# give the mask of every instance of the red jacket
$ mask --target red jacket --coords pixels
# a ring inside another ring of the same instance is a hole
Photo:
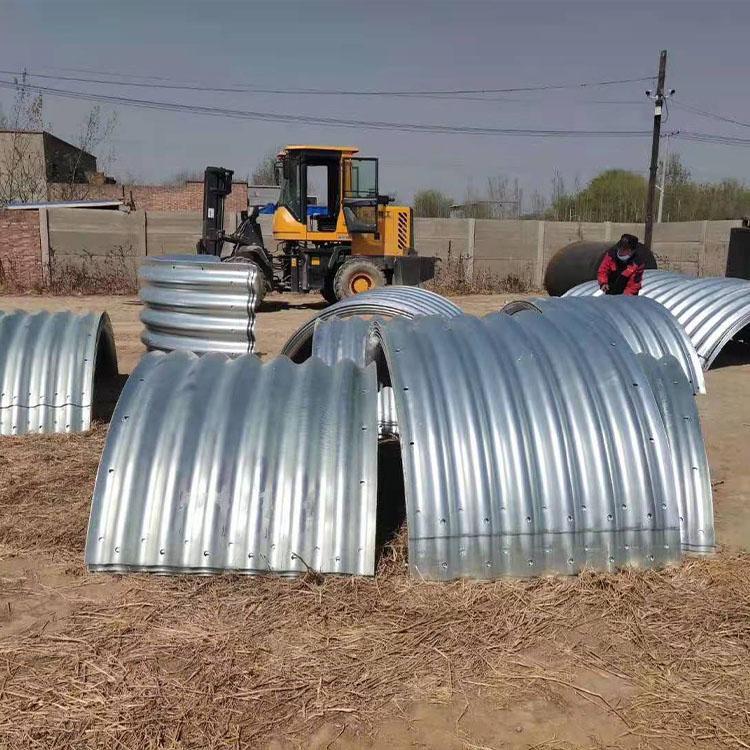
[[[637,296],[642,285],[642,279],[645,263],[637,251],[632,255],[628,261],[624,261],[618,258],[616,248],[612,248],[605,255],[598,269],[597,280],[600,286],[606,284],[609,288],[608,294],[623,294],[629,296]]]

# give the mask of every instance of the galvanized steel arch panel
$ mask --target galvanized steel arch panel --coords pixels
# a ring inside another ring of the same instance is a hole
[[[360,368],[348,361],[330,367],[315,358],[298,366],[282,356],[264,365],[252,355],[231,359],[219,354],[155,353],[145,355],[127,382],[113,417],[96,480],[86,547],[86,563],[91,570],[211,573],[228,570],[243,573],[304,573],[308,568],[323,572],[371,575],[374,571],[377,474],[376,367]]]
[[[295,361],[302,361],[310,355],[314,330],[317,323],[335,318],[349,318],[355,316],[364,316],[389,319],[398,317],[412,319],[416,317],[434,315],[445,317],[454,317],[462,314],[461,309],[447,299],[435,293],[418,287],[402,286],[388,286],[375,289],[344,299],[325,309],[298,329],[289,339],[282,349],[282,353]]]
[[[659,271],[645,271],[641,295],[655,300],[663,305],[678,319],[693,343],[703,364],[703,369],[709,369],[723,347],[735,336],[750,325],[750,280],[721,277],[695,278],[675,273]],[[596,296],[601,294],[595,281],[572,288],[565,296]]]
[[[96,387],[100,379],[117,375],[116,349],[110,320],[106,313],[36,312],[0,312],[0,435],[18,435],[30,433],[65,433],[89,430],[97,397]]]
[[[257,267],[254,263],[222,262],[213,255],[181,256],[147,256],[138,270],[140,298],[144,305],[140,318],[145,327],[140,338],[149,350],[184,350],[198,353],[219,352],[234,356],[253,352],[255,345],[255,311],[258,300],[256,292]]]
[[[411,322],[396,320],[378,329],[395,396],[402,447],[410,544],[410,566],[415,574],[433,579],[578,572],[583,566],[610,569],[626,564],[652,566],[680,558],[681,546],[710,550],[713,540],[711,501],[706,455],[692,474],[700,475],[703,534],[693,535],[695,519],[686,516],[681,539],[680,518],[689,500],[674,478],[695,456],[683,455],[663,417],[688,408],[695,445],[703,447],[692,391],[683,375],[675,378],[682,391],[678,406],[670,389],[655,395],[652,379],[625,340],[616,332],[608,342],[546,316],[530,315],[498,315],[482,320],[468,316],[446,320],[427,318]]]
[[[544,314],[575,316],[576,320],[583,325],[588,324],[593,331],[600,332],[605,324],[619,332],[637,353],[641,352],[649,354],[657,359],[670,355],[678,360],[695,393],[705,393],[705,380],[700,359],[690,339],[676,318],[662,305],[651,299],[620,296],[612,296],[606,299],[593,297],[571,298],[543,297],[511,302],[500,311],[511,315],[523,310],[532,310]]]

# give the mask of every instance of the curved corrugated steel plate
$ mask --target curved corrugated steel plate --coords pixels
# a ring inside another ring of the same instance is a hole
[[[374,321],[359,317],[350,318],[333,318],[326,320],[317,320],[314,328],[312,346],[312,355],[331,365],[335,364],[343,359],[349,359],[362,367],[373,359],[378,344],[374,331]],[[398,437],[398,428],[393,391],[391,387],[380,387],[378,391],[378,433],[380,438]],[[386,325],[386,320],[380,323]]]
[[[0,435],[17,435],[31,433],[65,433],[89,430],[96,399],[95,386],[100,378],[117,375],[117,359],[111,323],[106,313],[34,312],[0,312]]]
[[[378,329],[395,397],[402,447],[409,536],[409,561],[414,574],[433,579],[578,572],[584,566],[610,570],[626,564],[652,566],[678,559],[682,548],[707,551],[713,546],[713,521],[708,468],[692,391],[676,361],[665,356],[659,366],[671,365],[669,386],[650,368],[648,372],[624,339],[614,331],[607,341],[568,321],[559,324],[552,315],[495,315],[483,320],[467,316],[450,319],[394,320]]]
[[[145,327],[141,339],[148,349],[165,351],[184,350],[198,353],[219,352],[234,356],[253,352],[255,344],[254,326],[255,322],[257,267],[254,263],[222,262],[214,256],[204,255],[186,256],[147,256],[138,271],[140,297],[144,305],[140,318]]]
[[[419,287],[401,286],[389,286],[375,289],[344,299],[325,309],[301,327],[291,336],[282,349],[282,353],[295,361],[302,361],[310,356],[314,329],[318,321],[359,316],[389,319],[398,317],[412,319],[416,317],[434,315],[445,317],[452,317],[463,314],[461,309],[444,297]]]
[[[676,317],[692,341],[705,369],[709,368],[724,346],[741,331],[750,325],[750,281],[735,278],[717,277],[696,278],[670,272],[658,271],[646,271],[640,294],[661,303]],[[596,282],[586,282],[567,292],[565,296],[601,296]]]
[[[252,355],[231,359],[214,353],[199,357],[187,352],[146,354],[128,380],[114,414],[97,475],[86,547],[86,563],[92,570],[210,573],[221,571],[299,573],[309,569],[331,573],[373,574],[377,491],[376,367],[360,368],[346,360],[331,368],[315,358],[298,366],[282,356],[264,365]]]
[[[343,359],[348,359],[363,367],[370,359],[369,355],[377,347],[377,342],[373,335],[373,321],[360,317],[345,318],[316,319],[313,330],[312,349],[312,356],[320,359],[328,364],[332,365]]]
[[[641,352],[649,354],[658,359],[669,354],[678,360],[695,393],[705,393],[705,381],[700,360],[690,339],[675,317],[662,305],[651,299],[621,296],[612,296],[606,299],[592,297],[570,298],[534,298],[512,302],[505,306],[501,312],[511,314],[524,310],[530,310],[555,315],[572,315],[583,324],[588,324],[592,330],[598,332],[610,327],[619,332],[637,353]]]

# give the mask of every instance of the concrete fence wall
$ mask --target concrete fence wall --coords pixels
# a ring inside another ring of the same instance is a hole
[[[0,211],[0,269],[24,268],[23,285],[30,288],[43,286],[52,274],[72,265],[119,270],[133,274],[142,256],[195,252],[202,228],[201,212],[146,211],[140,210],[129,212],[61,208],[19,212]],[[415,247],[420,254],[437,256],[445,262],[461,263],[467,277],[501,281],[513,277],[532,287],[541,288],[545,268],[551,256],[564,245],[577,240],[615,241],[625,231],[643,238],[643,225],[612,223],[585,223],[526,220],[414,219]],[[742,223],[738,221],[696,221],[655,225],[653,249],[662,268],[681,271],[693,275],[724,275],[730,229]],[[273,249],[270,217],[262,216],[261,224],[267,245]],[[224,228],[232,231],[239,222],[239,213],[227,211]],[[38,234],[38,242],[28,240],[29,226]],[[38,256],[33,262],[27,256],[32,251]]]

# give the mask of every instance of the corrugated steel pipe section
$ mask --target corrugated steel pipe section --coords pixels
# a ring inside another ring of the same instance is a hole
[[[523,310],[530,310],[545,314],[574,316],[577,323],[586,324],[596,333],[611,328],[619,332],[635,351],[649,354],[658,359],[669,354],[678,360],[695,393],[705,393],[705,380],[700,359],[690,339],[675,317],[662,305],[651,299],[621,296],[613,296],[606,299],[590,297],[586,298],[533,298],[509,303],[502,309],[503,313],[514,314]]]
[[[310,357],[314,331],[317,321],[358,316],[387,319],[399,317],[411,319],[421,316],[436,315],[444,317],[454,317],[462,314],[461,309],[444,297],[419,287],[399,286],[389,286],[375,289],[344,299],[325,309],[301,327],[291,336],[282,349],[282,353],[298,363]]]
[[[0,435],[6,436],[33,433],[68,433],[88,430],[97,404],[99,385],[105,380],[117,376],[117,357],[111,324],[107,313],[34,312],[0,312]]]
[[[184,350],[198,353],[219,352],[234,356],[253,352],[255,347],[255,311],[258,300],[257,285],[260,279],[256,264],[240,262],[222,262],[213,255],[183,256],[147,256],[138,270],[139,295],[144,305],[140,318],[145,328],[140,338],[149,350]]]
[[[363,367],[374,358],[374,353],[378,346],[378,342],[374,332],[374,321],[359,317],[350,318],[331,318],[327,320],[316,320],[313,333],[312,356],[320,359],[332,366],[343,359],[348,359]],[[378,434],[381,439],[398,437],[398,425],[392,388],[380,385],[378,392]]]
[[[154,353],[145,355],[127,382],[114,414],[97,475],[86,547],[86,564],[91,570],[205,574],[220,572],[300,574],[310,569],[324,573],[373,575],[377,492],[376,366],[361,368],[345,360],[331,367],[314,358],[299,366],[282,356],[265,364],[252,355],[231,359],[221,354]]]
[[[607,340],[572,321],[532,313],[473,318],[394,320],[378,329],[396,403],[403,458],[411,570],[427,579],[481,578],[579,572],[584,566],[611,570],[626,565],[657,566],[679,559],[682,549],[707,552],[713,549],[713,514],[708,467],[692,390],[675,359],[636,355],[619,333],[612,331]]]
[[[646,271],[640,295],[657,301],[669,310],[678,320],[690,338],[702,362],[704,370],[709,369],[724,346],[732,339],[750,326],[750,281],[735,278],[717,277],[696,278],[670,272],[658,271]],[[602,296],[596,282],[586,282],[567,292],[565,296]]]

